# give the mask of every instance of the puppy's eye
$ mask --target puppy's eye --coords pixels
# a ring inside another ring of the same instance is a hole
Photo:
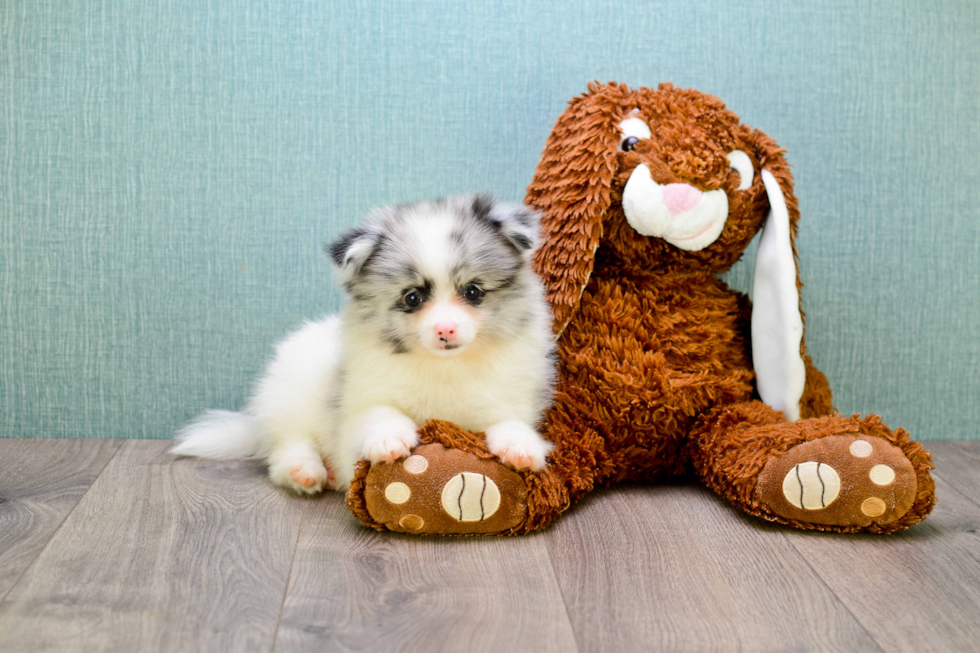
[[[413,289],[406,294],[403,299],[406,305],[413,308],[418,307],[422,302],[422,296],[418,291]]]
[[[634,150],[635,146],[639,141],[640,139],[634,136],[631,136],[626,138],[622,141],[621,148],[624,151],[630,151]]]
[[[485,295],[485,291],[475,284],[471,283],[464,288],[463,297],[470,302],[475,302],[480,300]]]

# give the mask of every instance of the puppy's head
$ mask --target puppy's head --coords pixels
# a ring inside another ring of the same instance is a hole
[[[529,306],[525,300],[536,284],[529,260],[538,238],[538,215],[522,205],[496,203],[486,195],[462,195],[439,200],[374,209],[363,226],[351,229],[328,247],[328,254],[342,277],[357,327],[399,355],[415,351],[440,356],[457,356],[478,342],[490,342],[516,337],[527,321]]]

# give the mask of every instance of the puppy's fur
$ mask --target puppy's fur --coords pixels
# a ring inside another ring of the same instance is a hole
[[[355,460],[391,461],[408,455],[417,442],[416,428],[428,419],[445,419],[473,432],[486,431],[488,448],[504,462],[520,469],[541,470],[551,446],[534,429],[551,401],[555,372],[550,312],[541,284],[530,268],[530,256],[538,240],[538,215],[524,206],[495,203],[482,194],[376,209],[364,225],[348,232],[327,248],[350,300],[341,315],[306,324],[278,345],[276,354],[244,412],[210,411],[181,431],[173,453],[215,458],[256,456],[267,460],[272,481],[300,492],[313,493],[326,487],[343,491],[353,477]]]

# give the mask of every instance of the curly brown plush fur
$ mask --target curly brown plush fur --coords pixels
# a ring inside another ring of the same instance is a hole
[[[542,431],[556,446],[544,472],[519,474],[527,487],[522,497],[523,518],[501,534],[523,533],[542,528],[594,487],[625,481],[654,481],[691,471],[716,492],[750,514],[799,528],[885,533],[904,528],[926,517],[935,502],[929,454],[902,430],[890,431],[877,416],[844,418],[834,414],[828,381],[813,365],[801,337],[799,350],[807,371],[798,421],[791,422],[758,399],[751,347],[751,304],[717,277],[736,262],[765,221],[770,204],[760,171],[768,170],[777,181],[788,210],[793,257],[799,216],[791,175],[782,151],[770,137],[746,126],[715,97],[665,84],[655,89],[591,84],[588,93],[572,100],[550,134],[525,202],[542,212],[543,243],[533,258],[553,308],[559,355],[559,386]],[[621,200],[632,171],[643,162],[657,184],[688,184],[702,191],[723,190],[728,198],[728,218],[718,239],[699,251],[683,251],[660,238],[641,236],[627,221]],[[799,475],[815,464],[823,502],[833,481],[825,464],[846,475],[833,510],[790,505],[814,500],[803,495],[797,500],[791,474]],[[436,442],[484,461],[489,455],[479,436],[432,422],[422,431],[422,443]],[[362,465],[347,498],[353,511],[365,524],[386,528],[366,509],[363,497],[370,482],[368,465]],[[617,124],[632,115],[640,115],[653,133],[624,152]],[[726,155],[735,150],[746,152],[757,175],[743,191]],[[890,485],[869,480],[873,464],[893,469]],[[467,461],[459,459],[441,473],[467,471]],[[418,532],[446,532],[434,520],[418,528]]]

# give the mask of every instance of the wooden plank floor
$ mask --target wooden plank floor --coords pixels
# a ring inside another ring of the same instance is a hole
[[[543,533],[521,538],[421,538],[374,533],[354,522],[337,494],[310,500],[272,488],[257,463],[199,461],[168,456],[168,441],[0,439],[0,651],[442,651],[875,651],[980,651],[980,443],[932,443],[940,502],[930,519],[906,532],[886,537],[829,535],[789,530],[742,515],[697,485],[627,486],[593,494]]]

